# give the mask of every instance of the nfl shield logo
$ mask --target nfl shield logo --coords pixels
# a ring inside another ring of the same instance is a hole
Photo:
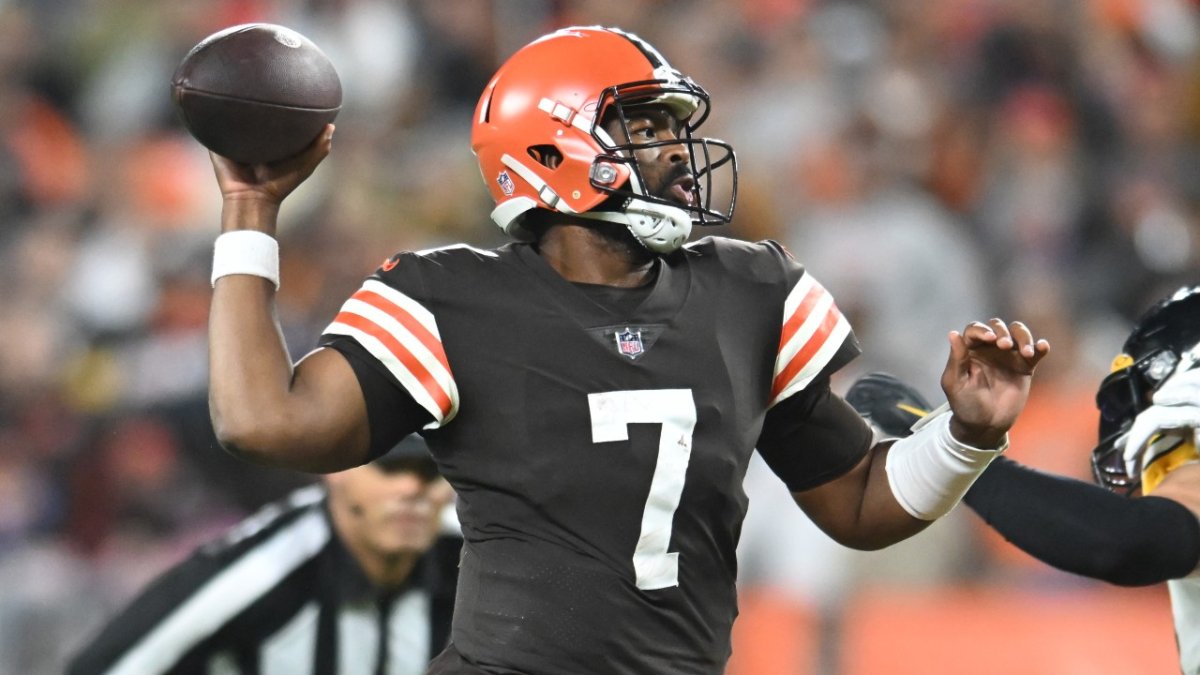
[[[641,331],[631,331],[628,327],[623,331],[619,331],[614,334],[619,352],[623,355],[633,358],[641,354],[644,350]]]
[[[507,171],[502,171],[497,178],[497,181],[501,189],[506,196],[511,196],[515,189],[514,183],[513,182]]]

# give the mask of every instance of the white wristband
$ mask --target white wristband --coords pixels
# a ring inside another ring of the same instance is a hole
[[[885,466],[890,488],[898,503],[911,515],[922,520],[932,521],[948,513],[962,498],[977,478],[993,460],[1008,448],[1008,436],[998,449],[980,449],[959,442],[949,431],[950,412],[948,405],[942,405],[913,426],[913,434],[894,443],[889,450]]]
[[[253,230],[236,230],[221,234],[215,241],[211,282],[215,286],[216,281],[223,276],[238,274],[252,275],[270,280],[278,291],[279,285],[279,248],[276,239],[265,233]]]

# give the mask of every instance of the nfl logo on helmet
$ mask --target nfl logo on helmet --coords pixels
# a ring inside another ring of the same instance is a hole
[[[497,182],[503,192],[507,196],[511,196],[515,190],[515,186],[507,171],[501,171],[497,178]]]
[[[619,331],[614,334],[616,339],[617,346],[620,353],[631,358],[637,357],[644,351],[644,347],[640,330],[635,332],[627,328],[623,331]]]

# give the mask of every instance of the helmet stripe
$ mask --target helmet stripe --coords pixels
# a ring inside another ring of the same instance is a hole
[[[653,69],[664,67],[670,68],[669,64],[660,52],[647,42],[636,35],[616,28],[606,28],[606,30],[621,36],[629,40],[649,61]]]

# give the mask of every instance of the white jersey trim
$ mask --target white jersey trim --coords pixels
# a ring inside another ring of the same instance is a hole
[[[367,280],[359,290],[344,303],[338,315],[324,332],[352,337],[385,367],[415,400],[433,416],[434,421],[425,428],[436,428],[450,421],[457,413],[459,402],[457,386],[447,363],[435,317],[417,301],[377,280]],[[372,294],[382,298],[384,307],[368,302]]]
[[[770,407],[807,387],[833,359],[851,332],[849,323],[838,309],[831,294],[811,275],[805,274],[794,286],[785,300],[780,348],[776,358]],[[792,330],[798,320],[800,325]]]

